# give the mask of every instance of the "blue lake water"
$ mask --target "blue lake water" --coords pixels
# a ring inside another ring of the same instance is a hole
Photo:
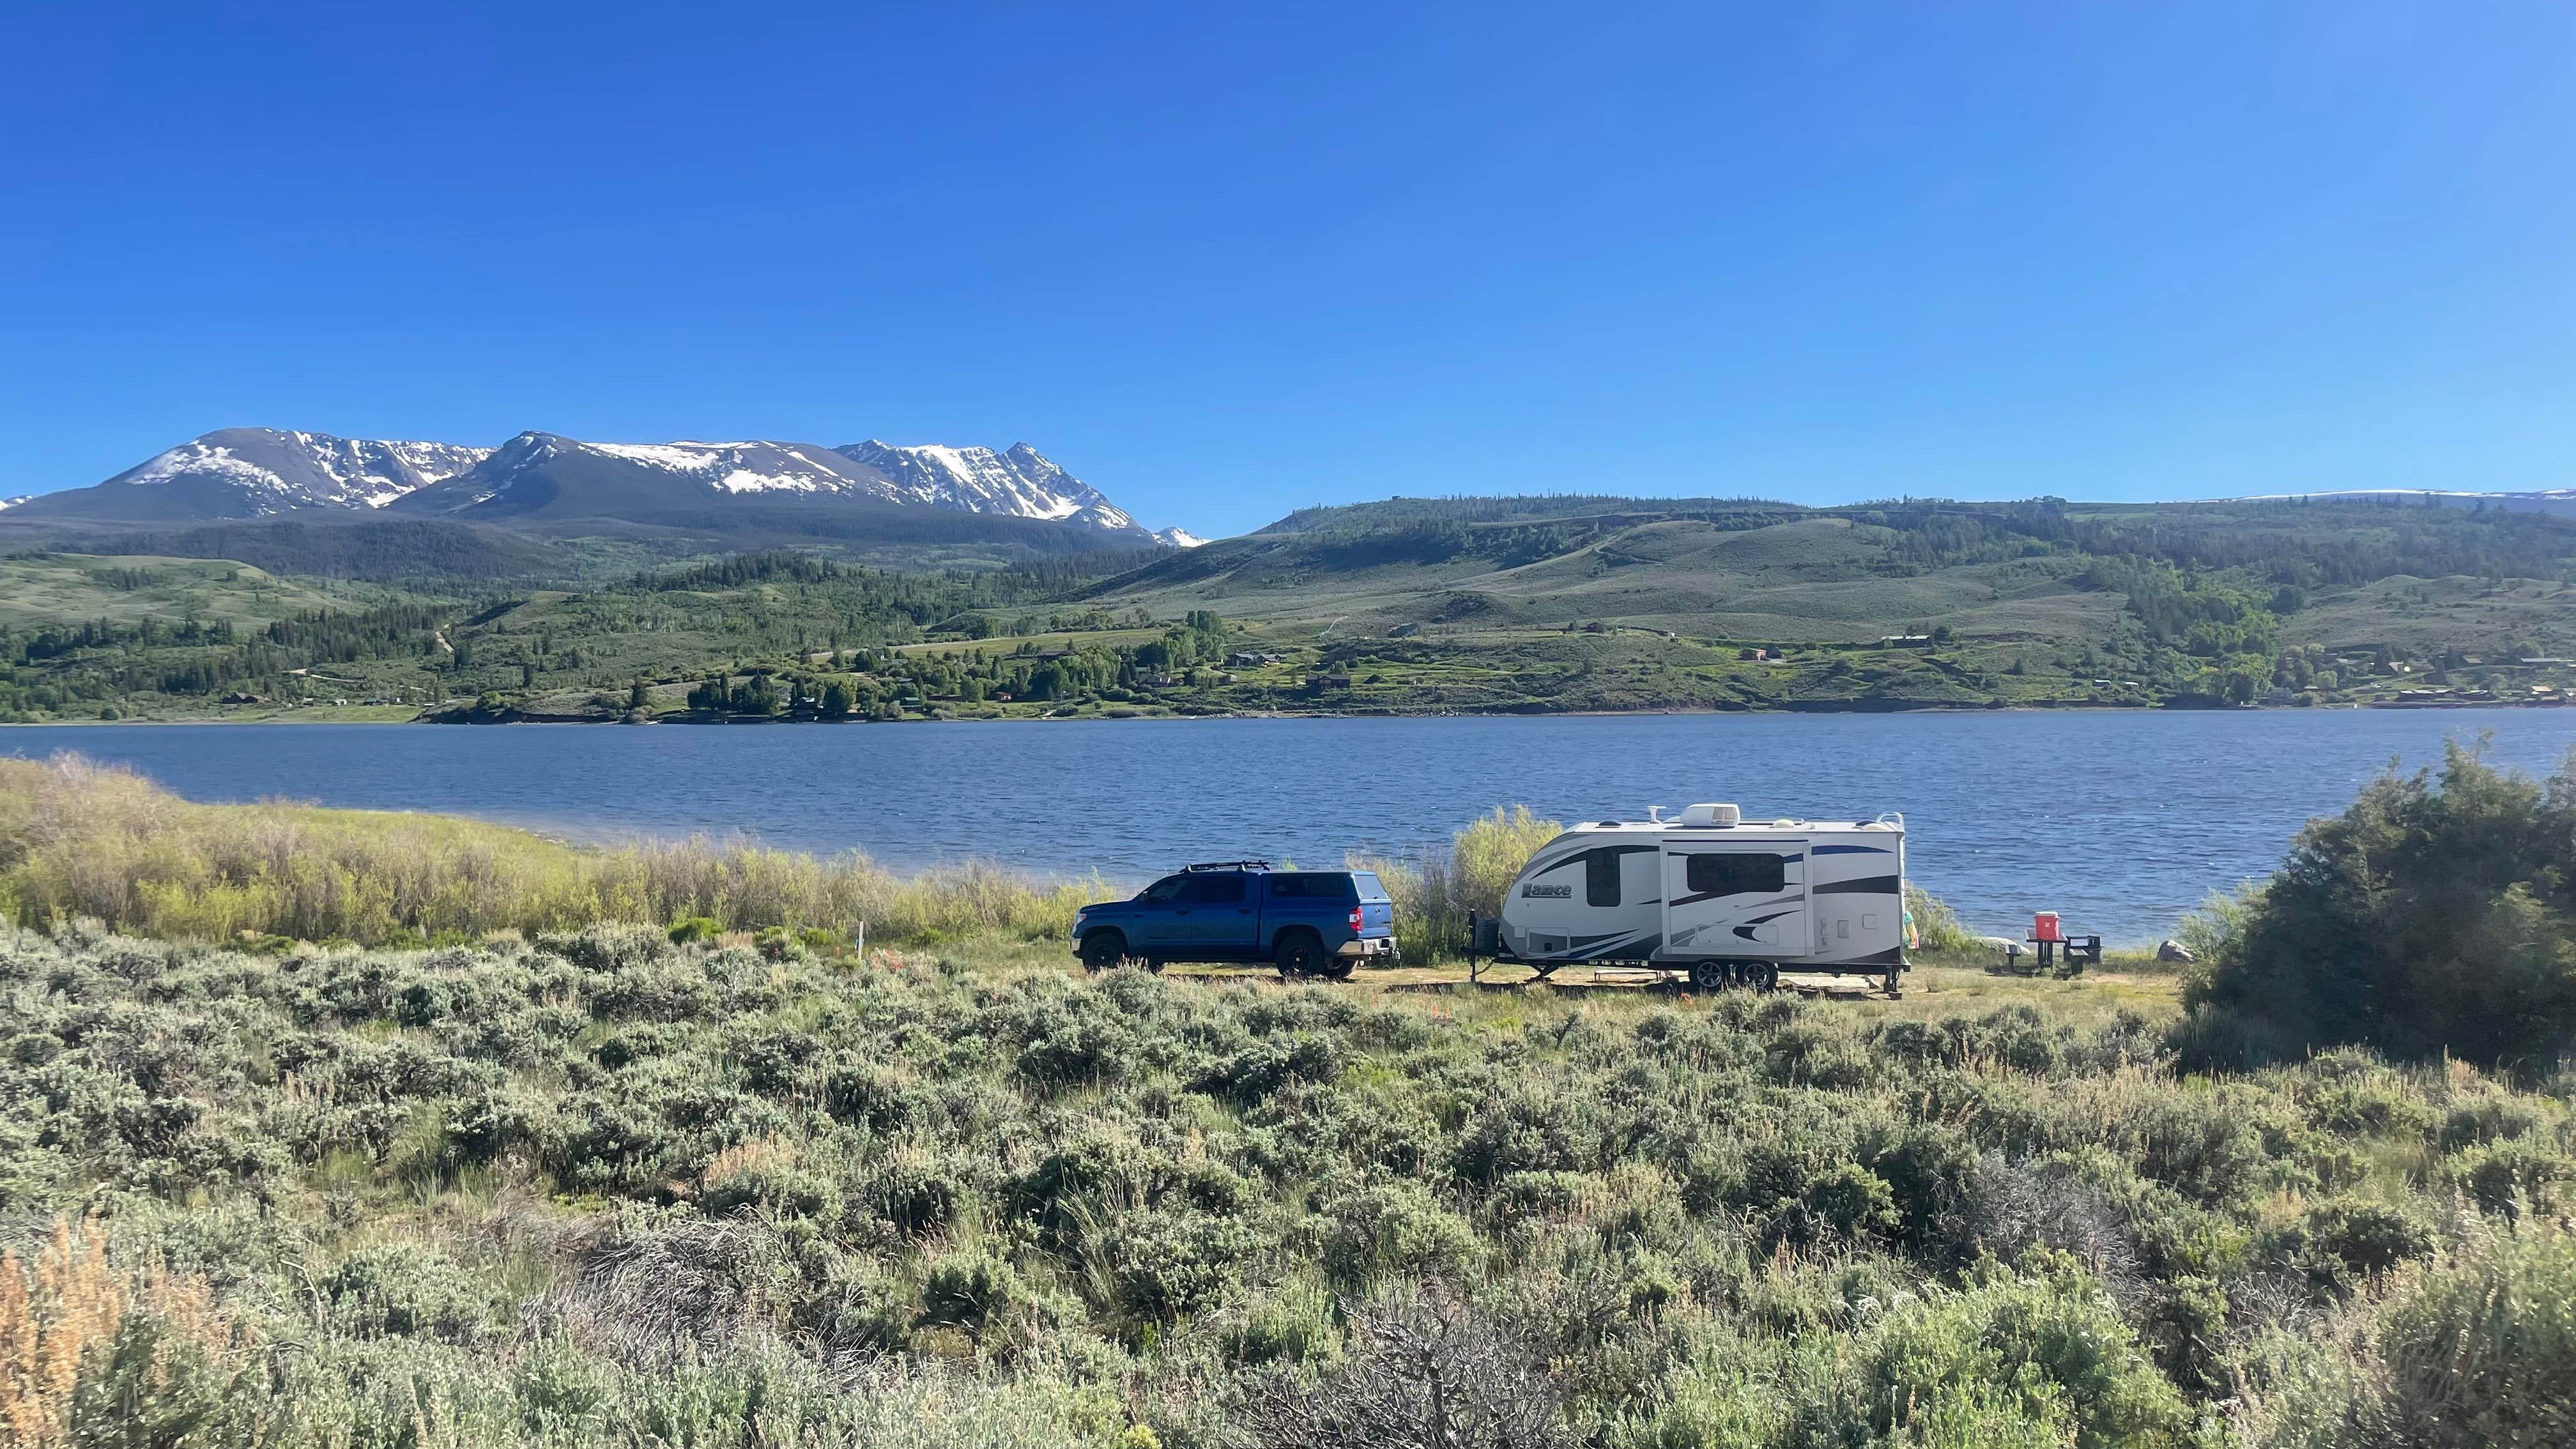
[[[1735,800],[1750,817],[1867,818],[1892,809],[1908,817],[1910,874],[1980,927],[2019,935],[2033,909],[2059,909],[2073,928],[2126,942],[2155,939],[2211,890],[2270,872],[2304,820],[2340,810],[2380,765],[2438,763],[2444,739],[2492,732],[2491,759],[2546,774],[2576,741],[2576,710],[2360,711],[1228,720],[733,727],[203,725],[0,728],[0,753],[40,757],[65,749],[132,766],[193,800],[285,798],[333,805],[462,813],[588,840],[712,833],[823,853],[858,848],[898,868],[981,857],[1040,874],[1092,872],[1130,883],[1190,860],[1260,856],[1320,865],[1355,849],[1409,854],[1496,803],[1523,802],[1556,819],[1642,818],[1647,806]]]

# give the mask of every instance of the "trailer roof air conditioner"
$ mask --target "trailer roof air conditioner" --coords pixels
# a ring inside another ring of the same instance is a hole
[[[1702,803],[1686,806],[1680,818],[1680,824],[1693,827],[1731,827],[1740,823],[1741,813],[1737,805],[1730,803]]]

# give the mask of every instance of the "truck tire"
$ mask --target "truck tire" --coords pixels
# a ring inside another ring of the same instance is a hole
[[[1282,976],[1324,974],[1328,961],[1319,937],[1311,930],[1298,929],[1282,933],[1275,945],[1274,961]]]
[[[1114,968],[1128,957],[1128,945],[1122,933],[1111,929],[1094,930],[1086,935],[1081,944],[1081,958],[1087,970],[1095,972]]]

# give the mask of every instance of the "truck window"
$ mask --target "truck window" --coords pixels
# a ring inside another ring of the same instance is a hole
[[[1615,907],[1621,904],[1620,876],[1622,859],[1617,851],[1598,849],[1586,853],[1586,902],[1590,907]]]
[[[1173,874],[1156,881],[1141,891],[1135,899],[1144,903],[1168,903],[1175,899],[1188,877]]]
[[[1269,893],[1273,898],[1292,899],[1332,899],[1344,896],[1346,877],[1334,874],[1297,873],[1269,875]]]
[[[1749,893],[1774,893],[1785,889],[1785,858],[1774,854],[1694,854],[1686,857],[1685,884],[1690,893],[1722,896]]]
[[[1242,901],[1245,876],[1229,873],[1195,874],[1186,878],[1179,899],[1180,904],[1233,904]]]

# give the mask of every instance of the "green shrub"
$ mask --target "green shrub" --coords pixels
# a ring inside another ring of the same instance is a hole
[[[2102,1288],[2069,1259],[2042,1254],[2029,1259],[2020,1273],[1992,1267],[1960,1290],[1935,1289],[1887,1312],[1862,1341],[1858,1371],[1812,1418],[1810,1442],[1861,1446],[1903,1433],[1910,1442],[1962,1442],[1957,1436],[2020,1422],[2042,1427],[2056,1444],[2070,1437],[2080,1449],[2146,1449],[2183,1443],[2191,1418],[2179,1394],[2158,1372]],[[2028,1432],[2006,1429],[2017,1441],[2030,1442]]]
[[[2532,1211],[2548,1214],[2556,1211],[2576,1181],[2576,1160],[2545,1146],[2518,1138],[2476,1145],[2449,1156],[2442,1162],[2442,1175],[2463,1190],[2486,1212],[2507,1214]]]
[[[1338,1286],[1355,1291],[1385,1279],[1463,1278],[1482,1255],[1473,1227],[1441,1205],[1418,1182],[1392,1181],[1336,1191],[1317,1203],[1322,1220],[1320,1263]]]
[[[2240,927],[2222,934],[2188,984],[2187,1003],[2269,1021],[2295,1044],[2367,1043],[2403,1057],[2455,1056],[2478,1062],[2544,1066],[2576,1035],[2576,763],[2543,784],[2489,767],[2472,750],[2453,743],[2440,773],[2381,774],[2342,816],[2315,821],[2300,834],[2282,870],[2244,905]]]
[[[2358,1416],[2375,1439],[2429,1449],[2550,1449],[2576,1442],[2576,1240],[2552,1226],[2475,1231],[2452,1256],[2420,1276],[2388,1304],[2383,1316],[2379,1349],[2385,1365],[2384,1390]]]

